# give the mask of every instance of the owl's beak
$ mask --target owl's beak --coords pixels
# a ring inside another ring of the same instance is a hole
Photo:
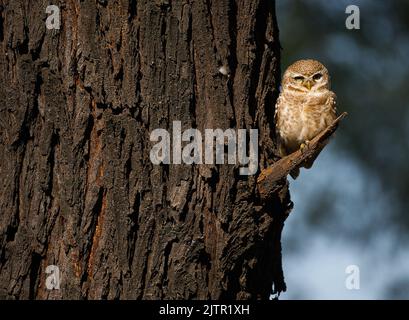
[[[312,81],[308,80],[303,83],[304,87],[306,87],[309,91],[311,89],[312,85]]]

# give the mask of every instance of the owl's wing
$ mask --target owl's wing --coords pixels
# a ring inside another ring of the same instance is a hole
[[[335,93],[331,91],[330,98],[329,96],[328,102],[331,109],[330,109],[331,111],[334,115],[334,121],[337,113],[336,102],[337,98]]]
[[[275,107],[274,120],[275,125],[276,129],[277,132],[278,116],[278,111],[280,107],[281,99],[281,95],[279,95],[279,97],[277,99]]]
[[[275,127],[276,138],[278,151],[280,157],[284,157],[288,154],[286,149],[285,148],[284,142],[281,137],[279,129],[279,125],[280,109],[282,105],[283,101],[283,100],[281,96],[281,93],[277,99],[277,101],[275,107],[274,119]]]

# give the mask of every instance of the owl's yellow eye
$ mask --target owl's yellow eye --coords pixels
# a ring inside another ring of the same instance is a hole
[[[316,81],[320,80],[322,78],[322,74],[318,73],[313,76],[313,80]]]
[[[296,76],[295,75],[294,80],[299,81],[303,81],[304,79],[304,77],[302,76]]]

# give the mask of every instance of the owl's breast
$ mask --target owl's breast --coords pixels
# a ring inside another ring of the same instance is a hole
[[[335,119],[335,113],[332,107],[331,97],[333,94],[329,91],[319,92],[321,93],[311,92],[305,94],[294,94],[290,92],[283,93],[279,99],[277,123],[278,132],[288,151],[291,152],[296,151],[302,143],[313,138]]]
[[[305,96],[305,99],[302,105],[301,116],[302,128],[300,132],[299,140],[302,142],[306,140],[311,140],[319,133],[327,127],[335,118],[335,113],[333,107],[331,98],[333,94],[329,91],[319,92],[320,93],[312,92]]]

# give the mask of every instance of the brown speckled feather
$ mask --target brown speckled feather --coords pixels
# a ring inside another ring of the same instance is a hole
[[[320,62],[313,60],[300,60],[289,67],[284,74],[282,90],[277,100],[275,114],[275,121],[280,153],[282,157],[299,149],[300,145],[312,139],[336,119],[336,96],[330,89],[330,78],[327,70]],[[303,165],[307,168],[311,167],[315,159],[312,159]],[[299,175],[295,171],[294,176]]]

